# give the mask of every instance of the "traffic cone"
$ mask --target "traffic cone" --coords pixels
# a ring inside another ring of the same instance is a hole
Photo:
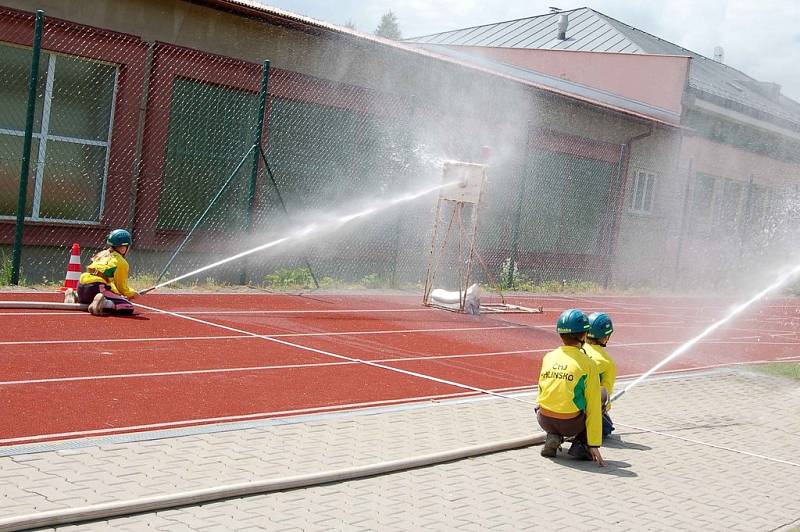
[[[79,243],[74,243],[72,249],[65,280],[61,291],[64,292],[70,289],[77,291],[78,283],[81,273],[80,248]]]

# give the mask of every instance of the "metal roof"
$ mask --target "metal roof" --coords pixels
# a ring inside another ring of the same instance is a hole
[[[590,102],[612,109],[674,127],[680,125],[680,114],[672,111],[599,89],[518,66],[498,62],[492,59],[473,55],[460,50],[456,47],[450,47],[439,45],[424,45],[425,49],[444,57],[450,58],[460,63],[469,62],[493,72],[539,88],[544,88],[550,91],[570,96],[574,99]]]
[[[546,92],[559,95],[577,101],[671,127],[679,127],[679,117],[669,111],[657,108],[594,88],[581,85],[522,68],[489,60],[478,61],[471,55],[460,53],[444,47],[420,47],[414,42],[395,41],[360,32],[263,4],[260,0],[190,0],[214,8],[232,11],[238,14],[261,17],[271,23],[290,27],[297,30],[352,39],[357,42],[385,47],[431,59],[458,65],[464,68],[507,79]]]
[[[586,7],[428,35],[404,40],[421,45],[491,47],[562,50],[690,56],[689,86],[697,91],[702,99],[704,94],[760,112],[788,123],[795,129],[800,128],[800,103],[781,95],[770,95],[767,86],[742,72],[626,24],[594,10]],[[566,40],[557,39],[557,23],[561,14],[569,15],[569,23]]]

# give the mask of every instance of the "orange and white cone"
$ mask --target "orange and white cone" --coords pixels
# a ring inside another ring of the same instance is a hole
[[[79,243],[73,243],[72,250],[64,284],[60,291],[65,292],[69,290],[76,291],[81,273],[80,248]]]

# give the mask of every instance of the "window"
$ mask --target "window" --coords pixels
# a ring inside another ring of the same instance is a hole
[[[117,70],[115,66],[74,57],[43,52],[41,56],[31,155],[31,172],[29,176],[26,217],[31,220],[50,220],[74,222],[99,222],[103,207],[109,148],[113,117]],[[28,80],[32,53],[30,49],[2,44],[0,48],[0,71],[2,75],[0,98],[4,104],[0,116],[0,216],[15,216],[16,210],[27,104]]]
[[[653,200],[656,178],[656,173],[643,170],[636,170],[629,202],[629,211],[634,213],[647,214],[652,214]]]

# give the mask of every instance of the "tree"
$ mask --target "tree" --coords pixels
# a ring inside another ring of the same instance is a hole
[[[399,40],[401,37],[401,32],[397,23],[397,16],[390,10],[382,16],[379,26],[374,32],[376,36],[382,37],[395,40]]]
[[[348,19],[347,22],[344,23],[344,27],[349,28],[347,29],[355,30],[357,29],[355,23],[351,20],[353,19]]]

